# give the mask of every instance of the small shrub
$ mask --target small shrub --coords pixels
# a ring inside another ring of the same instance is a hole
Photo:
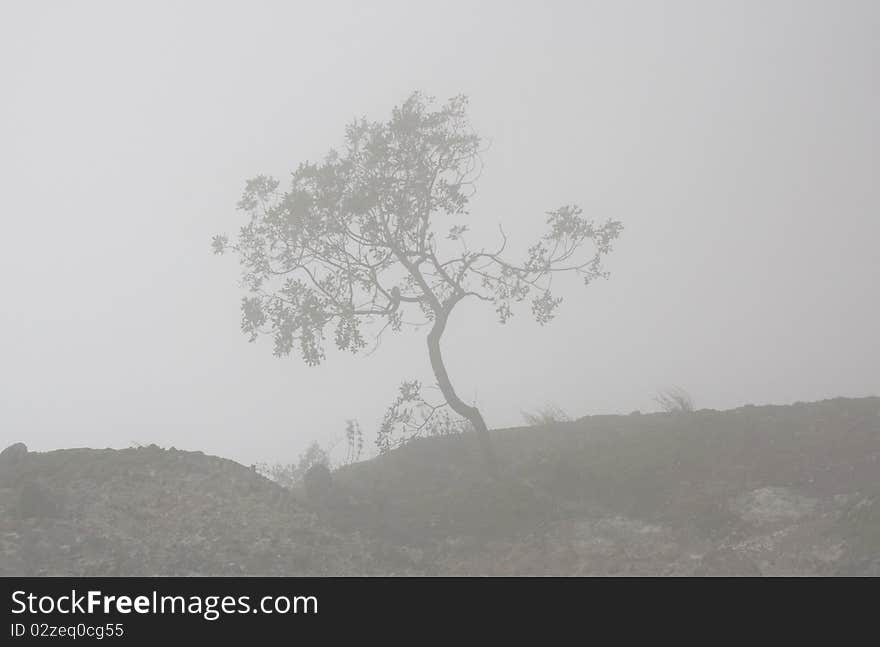
[[[528,425],[536,427],[562,422],[569,422],[571,419],[563,409],[554,403],[548,403],[543,407],[532,412],[522,411],[521,414]]]
[[[346,424],[346,456],[343,465],[349,465],[358,461],[362,455],[363,449],[363,434],[359,423],[355,420],[349,419]]]
[[[329,471],[329,455],[317,442],[313,442],[300,456],[296,464],[273,464],[261,463],[254,466],[257,472],[263,476],[286,488],[290,489],[302,482],[308,471],[315,465],[323,465]]]
[[[376,437],[376,445],[380,454],[385,454],[419,437],[452,435],[476,429],[470,421],[450,412],[446,403],[431,404],[422,396],[422,384],[416,379],[402,382],[399,388],[399,394],[386,411]]]
[[[654,399],[660,406],[662,410],[668,413],[684,412],[689,413],[694,411],[694,403],[689,393],[680,387],[674,387],[660,390]]]
[[[301,479],[301,475],[296,464],[274,464],[260,463],[253,466],[256,472],[268,479],[283,487],[290,489],[296,486]]]

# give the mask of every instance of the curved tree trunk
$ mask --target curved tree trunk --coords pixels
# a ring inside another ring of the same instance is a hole
[[[467,404],[457,395],[450,381],[442,356],[440,346],[440,340],[445,329],[451,309],[444,309],[437,314],[432,328],[427,337],[427,343],[431,365],[439,387],[446,401],[455,412],[468,420],[473,426],[476,432],[487,468],[488,473],[493,477],[498,476],[498,464],[497,459],[486,424],[478,408]]]

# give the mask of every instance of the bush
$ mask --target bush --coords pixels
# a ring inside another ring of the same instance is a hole
[[[685,390],[678,387],[674,387],[659,391],[654,401],[659,404],[662,410],[668,413],[683,412],[693,412],[695,408],[692,397]]]
[[[308,471],[316,465],[323,465],[329,471],[329,455],[317,442],[313,442],[300,456],[296,464],[273,464],[261,463],[256,465],[256,471],[265,477],[286,488],[291,489],[303,481]]]
[[[522,411],[521,414],[528,425],[534,427],[547,425],[555,423],[572,421],[571,419],[563,409],[554,403],[547,403],[544,407],[532,412]]]

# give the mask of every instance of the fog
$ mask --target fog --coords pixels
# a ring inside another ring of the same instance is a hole
[[[572,281],[556,321],[542,328],[523,313],[501,327],[492,307],[474,300],[457,309],[442,344],[461,397],[478,402],[490,427],[522,425],[521,412],[555,402],[572,416],[654,410],[656,389],[672,384],[688,389],[698,408],[728,409],[748,403],[782,403],[880,394],[878,171],[880,167],[880,4],[865,2],[375,2],[221,3],[5,2],[0,10],[0,174],[3,198],[0,267],[0,447],[22,440],[33,450],[80,446],[117,447],[152,443],[219,454],[242,462],[291,461],[313,440],[330,445],[343,435],[346,419],[358,419],[370,438],[402,379],[432,380],[422,331],[389,336],[369,358],[330,351],[321,367],[309,367],[297,358],[273,359],[269,341],[249,344],[239,329],[239,268],[234,259],[210,254],[211,235],[237,231],[244,218],[235,208],[246,179],[262,172],[283,178],[300,163],[341,144],[345,125],[358,115],[381,121],[415,89],[439,98],[467,94],[472,125],[490,143],[471,213],[490,233],[502,222],[513,246],[524,251],[542,228],[546,211],[575,201],[592,217],[620,219],[626,227],[606,262],[611,277],[585,289]]]

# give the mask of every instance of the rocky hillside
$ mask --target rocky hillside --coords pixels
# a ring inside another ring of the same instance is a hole
[[[330,511],[336,526],[368,528],[388,543],[418,547],[432,572],[446,574],[822,575],[843,574],[880,574],[880,398],[832,400],[788,406],[750,406],[723,412],[706,410],[690,413],[587,417],[574,422],[493,432],[497,451],[508,472],[502,483],[481,476],[478,451],[471,437],[446,437],[420,441],[390,455],[341,470],[336,475],[337,488],[346,491],[349,500]]]
[[[588,417],[574,422],[492,432],[505,473],[499,480],[485,477],[474,437],[466,435],[422,439],[388,455],[338,470],[315,492],[287,491],[235,462],[199,454],[149,447],[124,450],[70,450],[31,454],[19,446],[0,454],[0,574],[183,574],[391,574],[880,575],[880,397],[690,413]]]
[[[0,575],[199,575],[360,574],[372,572],[364,558],[365,550],[356,536],[344,536],[327,528],[289,492],[233,461],[196,453],[161,449],[155,446],[118,450],[75,449],[31,454],[18,445],[0,455]]]

